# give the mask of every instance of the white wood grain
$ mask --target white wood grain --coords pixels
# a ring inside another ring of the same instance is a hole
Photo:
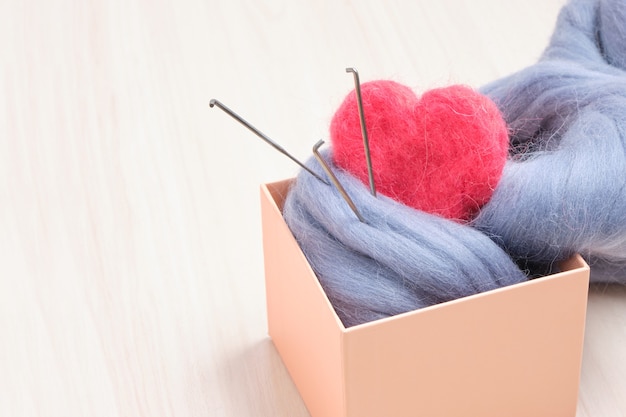
[[[363,80],[390,77],[421,90],[458,81],[477,86],[534,62],[546,43],[563,0],[502,2],[497,0],[394,1],[228,1],[208,0],[154,1],[0,0],[0,357],[0,416],[308,416],[307,412],[266,333],[258,184],[294,175],[296,167],[218,111],[207,107],[211,97],[222,100],[300,157],[307,158],[312,144],[326,135],[329,118],[352,85],[344,67],[357,66]],[[626,291],[622,288],[599,288],[591,293],[578,416],[626,416],[626,360],[622,351],[626,337]]]

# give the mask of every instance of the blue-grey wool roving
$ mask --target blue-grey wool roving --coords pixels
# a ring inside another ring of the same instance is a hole
[[[562,9],[551,41],[538,63],[517,73],[489,84],[481,90],[497,103],[511,130],[511,157],[492,199],[481,211],[473,225],[489,234],[515,258],[534,264],[550,265],[578,251],[591,263],[591,281],[626,282],[626,2],[605,0],[572,0]]]
[[[384,196],[372,197],[364,184],[332,164],[332,159],[326,151],[324,156],[365,219],[365,223],[360,222],[336,189],[320,181],[304,170],[300,173],[287,196],[283,212],[285,219],[314,270],[334,307],[345,326],[351,326],[442,302],[525,281],[526,277],[512,261],[509,256],[484,234],[466,225],[410,208]],[[306,164],[313,170],[325,176],[314,158]]]
[[[578,251],[590,262],[592,282],[626,282],[626,1],[594,0],[571,0],[561,11],[552,39],[538,63],[519,72],[485,86],[481,91],[492,99],[502,112],[510,130],[510,155],[492,198],[469,223],[463,224],[410,208],[383,196],[372,197],[364,184],[336,166],[332,167],[367,221],[361,224],[335,189],[303,171],[292,186],[285,203],[284,216],[344,324],[350,326],[526,280],[526,276],[517,265],[535,272],[552,270],[554,266]],[[321,174],[318,163],[313,158],[307,164]],[[333,159],[327,151],[325,158],[331,165]]]

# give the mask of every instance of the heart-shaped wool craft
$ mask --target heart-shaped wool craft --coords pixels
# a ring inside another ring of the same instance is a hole
[[[377,191],[404,204],[423,211],[461,222],[470,220],[490,198],[502,174],[508,152],[508,130],[499,110],[489,98],[465,86],[457,85],[427,91],[420,98],[409,88],[392,80],[365,82],[361,87],[363,110],[366,121],[374,179]],[[369,180],[355,91],[351,91],[333,117],[330,128],[334,163],[367,184]]]

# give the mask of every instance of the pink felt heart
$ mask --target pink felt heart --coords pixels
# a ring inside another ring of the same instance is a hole
[[[420,98],[409,88],[395,82],[383,80],[364,83],[361,88],[375,182],[377,191],[411,207],[458,221],[470,220],[483,204],[489,200],[502,174],[508,151],[508,137],[507,126],[495,104],[487,97],[465,86],[456,85],[427,91]],[[331,137],[334,161],[340,167],[348,171],[365,183],[369,183],[356,97],[354,90],[346,98],[331,121]]]

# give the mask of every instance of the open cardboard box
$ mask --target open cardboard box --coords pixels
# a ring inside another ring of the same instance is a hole
[[[574,417],[576,412],[590,269],[579,255],[563,263],[560,273],[349,328],[343,326],[280,212],[291,181],[286,180],[261,186],[261,196],[267,303],[269,333],[304,401],[312,417],[402,417],[406,416],[487,417]]]

